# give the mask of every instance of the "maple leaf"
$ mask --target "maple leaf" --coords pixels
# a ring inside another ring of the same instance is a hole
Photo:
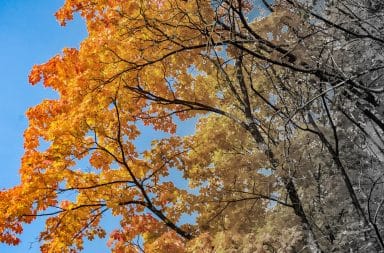
[[[19,186],[0,192],[0,209],[5,215],[0,218],[0,241],[10,244],[18,244],[23,223],[29,223],[40,216],[47,216],[46,227],[40,234],[41,252],[77,252],[83,249],[84,240],[107,237],[112,252],[246,252],[282,252],[301,251],[308,248],[315,252],[332,251],[336,240],[340,249],[354,240],[343,234],[343,228],[367,232],[362,238],[370,237],[366,245],[353,247],[363,250],[384,248],[380,211],[383,205],[380,196],[381,161],[374,151],[383,149],[376,141],[384,129],[374,94],[380,96],[382,90],[377,81],[382,77],[380,62],[372,69],[365,70],[368,60],[355,67],[348,66],[352,59],[340,46],[352,47],[350,37],[362,48],[382,49],[381,27],[356,25],[347,8],[329,4],[323,14],[320,7],[289,0],[276,1],[273,5],[265,1],[194,1],[172,0],[138,1],[98,0],[67,0],[55,16],[62,26],[79,13],[87,23],[88,35],[77,49],[65,49],[45,63],[33,67],[29,76],[32,86],[40,82],[56,91],[60,97],[54,100],[45,100],[27,111],[29,124],[24,134],[24,153],[20,167],[21,182]],[[370,161],[371,169],[363,186],[357,178],[358,162],[347,157],[351,153],[365,161]],[[160,136],[150,136],[153,145],[144,149],[138,143],[145,133],[142,125],[153,128]],[[197,119],[196,129],[187,136],[177,136],[181,121]],[[101,221],[108,212],[121,222],[108,236]],[[176,170],[188,181],[190,188],[186,189],[171,181]],[[197,215],[195,224],[182,224],[184,215]],[[369,119],[374,128],[366,130],[360,119]],[[352,28],[333,20],[340,16],[345,17]],[[351,5],[366,16],[372,15],[357,5]],[[263,17],[252,17],[264,10],[272,13]],[[355,142],[362,147],[358,152],[352,148]],[[355,190],[358,185],[367,194],[361,194]],[[366,76],[372,76],[371,83],[365,83]],[[372,219],[372,206],[376,208],[376,216]],[[49,147],[41,150],[42,140]],[[335,203],[340,203],[342,207],[336,211]],[[350,220],[343,218],[345,209]],[[371,40],[368,47],[362,40]]]

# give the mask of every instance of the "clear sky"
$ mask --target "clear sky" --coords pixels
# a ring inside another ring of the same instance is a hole
[[[25,111],[30,107],[40,103],[43,99],[56,97],[55,93],[39,85],[33,87],[28,82],[28,74],[34,64],[44,63],[53,56],[60,53],[64,47],[78,47],[81,41],[87,34],[84,22],[78,17],[73,21],[68,23],[66,27],[61,27],[55,19],[54,14],[65,0],[0,0],[0,82],[1,86],[0,95],[0,158],[1,162],[0,189],[8,188],[16,185],[20,182],[18,172],[20,164],[20,159],[23,153],[23,132],[28,123],[25,116]],[[36,241],[40,231],[44,228],[44,221],[40,220],[24,227],[24,232],[21,237],[22,243],[17,246],[11,246],[0,244],[0,253],[39,253],[39,245]],[[148,128],[142,129],[143,136],[136,141],[139,149],[147,148],[153,136],[160,138],[165,136]],[[104,241],[85,243],[84,253],[103,253],[109,251]],[[183,135],[193,132],[196,119],[180,124],[177,133]],[[182,179],[179,173],[173,173],[170,179],[179,187],[187,187],[187,183]],[[108,230],[118,226],[117,221],[108,216],[102,223]],[[194,221],[189,217],[185,217],[183,221]]]
[[[0,94],[0,157],[1,163],[0,188],[6,188],[16,185],[19,181],[18,171],[23,150],[23,132],[27,125],[27,121],[24,114],[28,107],[35,105],[45,98],[54,96],[55,94],[39,85],[34,87],[28,84],[28,73],[34,64],[43,63],[56,54],[60,53],[63,47],[78,47],[79,43],[86,35],[85,26],[80,18],[62,28],[55,19],[54,12],[63,4],[63,0],[0,0],[0,83],[1,87]],[[40,252],[38,243],[32,243],[38,235],[38,231],[44,227],[43,222],[38,222],[26,227],[22,239],[22,245],[11,247],[0,244],[0,253],[13,253]],[[103,242],[88,247],[84,252],[107,252]]]

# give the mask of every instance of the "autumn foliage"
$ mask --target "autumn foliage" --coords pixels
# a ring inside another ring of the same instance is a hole
[[[242,1],[162,0],[140,1],[100,0],[67,0],[55,16],[62,26],[78,12],[85,21],[89,33],[78,49],[67,48],[44,64],[34,66],[29,77],[31,85],[41,83],[57,92],[59,99],[45,100],[26,112],[29,124],[24,134],[24,153],[20,168],[21,184],[0,193],[0,241],[16,245],[23,225],[43,216],[46,224],[39,237],[42,252],[80,252],[85,241],[107,237],[107,245],[114,252],[327,252],[347,249],[370,250],[383,248],[382,229],[381,165],[382,142],[371,141],[384,130],[377,106],[370,100],[372,93],[380,100],[381,63],[368,70],[362,62],[358,67],[350,67],[351,56],[338,47],[342,43],[350,45],[350,36],[361,46],[380,49],[383,43],[375,33],[378,28],[369,33],[357,25],[343,26],[337,22],[347,12],[341,4],[327,2],[328,14],[315,4],[304,5],[301,1]],[[143,147],[138,143],[145,127],[153,128],[159,136],[152,136],[151,147]],[[196,129],[187,136],[177,134],[177,128],[196,120]],[[103,228],[101,221],[106,216],[113,216],[121,222],[117,228]],[[194,224],[185,224],[185,214],[196,217]],[[188,188],[176,186],[181,179],[179,175],[190,184]],[[368,85],[364,81],[373,75],[378,77]],[[369,119],[373,126],[368,129],[362,122]],[[358,177],[359,169],[364,170],[365,178]]]

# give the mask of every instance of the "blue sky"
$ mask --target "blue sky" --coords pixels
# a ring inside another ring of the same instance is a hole
[[[85,26],[79,18],[65,27],[61,27],[55,19],[54,14],[64,0],[0,0],[0,82],[1,86],[0,99],[1,103],[0,110],[0,157],[1,163],[0,188],[6,188],[16,185],[19,181],[18,171],[23,150],[23,132],[27,125],[27,121],[24,114],[27,108],[37,104],[44,98],[51,97],[55,95],[52,91],[45,89],[40,85],[33,87],[28,84],[28,73],[34,64],[42,63],[61,51],[63,47],[77,47],[86,34]],[[25,227],[25,232],[22,237],[22,245],[11,247],[0,244],[0,253],[14,253],[39,252],[39,243],[32,243],[38,235],[38,231],[44,227],[43,222],[38,222]],[[104,243],[98,243],[87,247],[84,252],[105,252]]]
[[[61,52],[63,47],[77,47],[82,39],[86,36],[86,28],[80,19],[68,24],[67,27],[62,27],[55,21],[54,13],[61,5],[63,0],[0,0],[0,80],[1,86],[0,99],[1,103],[0,116],[0,158],[4,169],[0,175],[1,187],[13,185],[18,181],[17,173],[20,157],[23,151],[22,134],[27,124],[25,112],[28,107],[35,105],[45,98],[55,96],[53,92],[38,85],[34,87],[28,84],[28,74],[33,65],[45,62],[51,57]]]
[[[37,104],[45,98],[57,97],[54,92],[39,85],[33,87],[28,82],[28,75],[33,65],[45,62],[55,55],[60,53],[64,47],[78,47],[81,40],[87,35],[84,23],[79,17],[68,23],[66,27],[61,27],[55,19],[54,14],[59,7],[63,4],[64,0],[0,0],[0,82],[1,86],[0,99],[1,103],[0,112],[0,159],[2,163],[0,177],[0,189],[8,188],[16,185],[20,182],[18,172],[23,149],[23,132],[28,123],[25,116],[25,112],[28,108]],[[0,244],[0,253],[18,253],[39,252],[39,245],[36,239],[39,233],[44,227],[44,221],[40,220],[24,227],[24,232],[21,237],[22,243],[17,246],[11,246]],[[152,136],[165,136],[148,128],[142,129],[144,134],[136,143],[142,148],[148,147]],[[108,251],[104,241],[86,243],[84,252],[100,253]],[[184,135],[193,132],[195,120],[184,122],[178,129],[178,134]],[[187,187],[186,181],[182,180],[180,174],[173,174],[171,179],[180,187]],[[102,222],[109,230],[118,225],[116,220],[109,217]],[[184,222],[192,219],[185,217]]]

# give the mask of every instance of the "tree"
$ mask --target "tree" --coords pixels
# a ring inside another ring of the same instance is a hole
[[[56,16],[63,26],[78,11],[86,21],[89,34],[78,49],[67,49],[44,64],[35,66],[30,75],[30,83],[41,82],[59,92],[59,100],[47,100],[27,112],[30,124],[25,132],[25,153],[22,160],[20,185],[1,193],[0,210],[7,215],[0,218],[0,238],[3,242],[18,244],[17,234],[22,232],[22,223],[29,223],[39,216],[48,216],[45,230],[41,234],[41,252],[75,252],[82,249],[83,239],[107,236],[99,221],[107,211],[121,218],[120,227],[110,234],[109,244],[113,252],[211,252],[294,252],[298,251],[319,252],[344,251],[348,249],[366,252],[383,250],[382,183],[383,142],[380,137],[384,128],[381,103],[382,95],[382,10],[378,2],[340,1],[301,1],[283,0],[272,3],[265,1],[190,1],[168,0],[144,1],[89,1],[67,0]],[[170,134],[169,138],[154,140],[151,148],[139,153],[133,142],[140,134],[139,122]],[[199,194],[177,187],[165,177],[177,168],[191,184],[199,189]],[[198,117],[199,121],[194,135],[185,137],[175,135],[178,121]],[[179,225],[181,215],[196,212],[198,216],[196,225]],[[77,198],[67,200],[60,196],[71,191]],[[41,139],[50,145],[45,151],[40,147]],[[86,168],[78,169],[83,160]]]

